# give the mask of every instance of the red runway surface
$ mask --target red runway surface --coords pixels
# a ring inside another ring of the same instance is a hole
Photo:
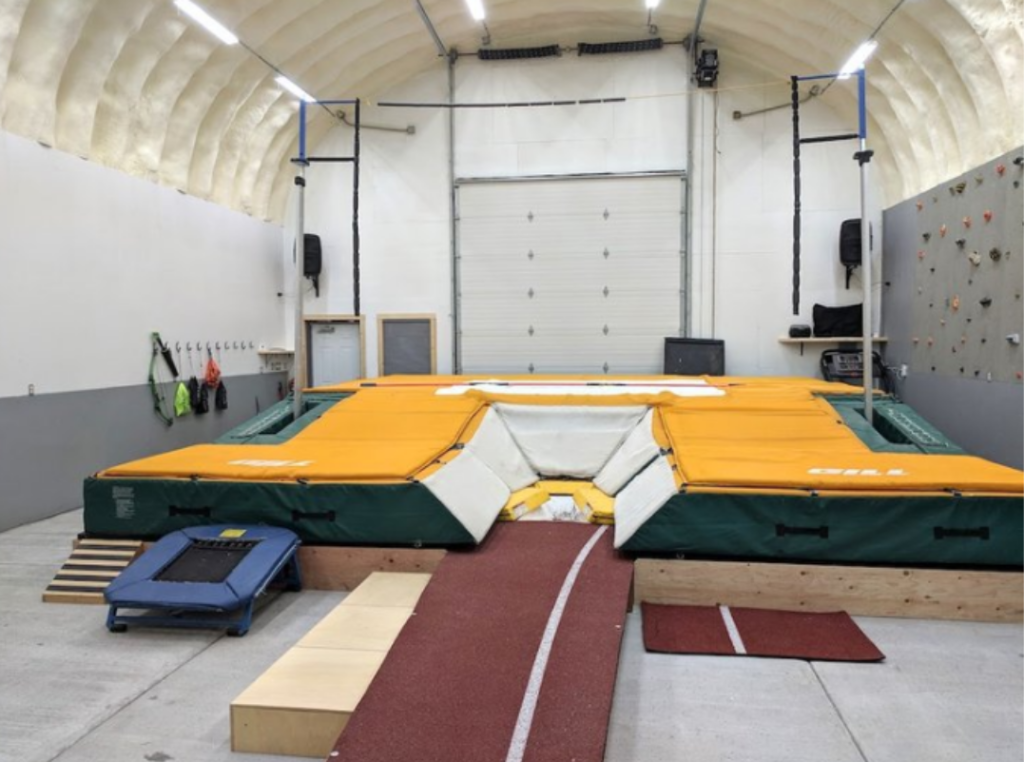
[[[812,660],[867,662],[882,661],[884,655],[845,612],[826,613],[792,612],[757,609],[707,606],[673,606],[642,603],[644,649],[654,652],[692,654],[741,655]]]
[[[500,762],[521,758],[510,752],[518,720],[525,745],[520,748],[524,762],[602,762],[633,564],[613,551],[610,531],[600,536],[581,564],[551,642],[532,718],[523,705],[546,627],[575,562],[599,529],[590,525],[538,522],[496,525],[483,545],[472,551],[448,552],[336,746],[337,762]]]

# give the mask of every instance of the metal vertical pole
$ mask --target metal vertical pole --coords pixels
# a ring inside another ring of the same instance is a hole
[[[297,164],[298,172],[294,180],[297,204],[295,227],[294,258],[295,262],[295,292],[293,374],[293,420],[297,420],[302,414],[302,392],[306,382],[306,367],[303,312],[304,244],[305,235],[304,224],[304,212],[305,170],[307,165],[306,150],[306,101],[300,101],[299,114],[299,156]]]
[[[352,216],[353,273],[353,314],[358,317],[361,313],[360,250],[359,208],[360,166],[360,99],[356,98],[354,105],[353,195]]]
[[[455,110],[453,106],[455,97],[455,67],[456,55],[454,50],[447,55],[448,71],[448,155],[450,210],[451,263],[452,335],[452,373],[457,374],[461,373],[461,333],[459,259],[457,235],[457,201],[455,180]]]
[[[793,187],[794,201],[793,224],[793,249],[792,300],[793,316],[799,315],[800,309],[800,266],[801,244],[801,161],[799,79],[795,76],[791,76],[791,99],[793,143]]]
[[[863,290],[863,341],[862,346],[863,362],[864,416],[869,423],[873,424],[873,394],[872,289],[872,275],[870,241],[870,224],[867,205],[868,164],[870,157],[866,147],[867,120],[866,115],[866,73],[862,67],[858,73],[859,150],[858,158],[860,169],[860,230]]]

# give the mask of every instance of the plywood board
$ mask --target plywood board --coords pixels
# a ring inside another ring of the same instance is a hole
[[[302,570],[304,588],[316,590],[354,590],[374,571],[386,572],[433,573],[446,553],[443,549],[379,548],[362,548],[319,546],[302,546],[299,550],[299,559]]]
[[[326,648],[359,650],[388,651],[413,611],[413,607],[398,607],[351,605],[346,601],[337,607],[304,636],[296,645],[305,648]]]
[[[635,564],[635,596],[638,601],[680,605],[723,605],[790,610],[823,611],[844,610],[853,615],[1004,622],[1024,622],[1024,575],[1018,572],[987,572],[853,567],[673,560],[638,559]]]
[[[278,709],[299,709],[338,712],[351,712],[359,702],[387,654],[380,651],[313,648],[292,648],[232,702],[232,706],[264,707]]]
[[[351,713],[298,710],[287,710],[231,705],[231,751],[307,757],[325,759],[348,722]]]
[[[354,591],[345,600],[345,605],[356,606],[414,607],[430,579],[430,574],[419,574],[374,572]]]

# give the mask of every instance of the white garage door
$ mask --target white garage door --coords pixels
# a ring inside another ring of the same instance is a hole
[[[466,183],[459,186],[460,324],[461,365],[464,373],[657,373],[663,368],[663,337],[679,335],[682,310],[681,278],[684,189],[681,176],[659,176]]]

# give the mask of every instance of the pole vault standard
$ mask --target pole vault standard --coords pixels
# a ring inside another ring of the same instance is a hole
[[[290,160],[298,167],[294,182],[296,191],[295,266],[296,299],[295,304],[293,420],[297,420],[302,414],[303,389],[306,384],[307,360],[306,356],[303,293],[305,237],[305,206],[306,168],[313,163],[353,163],[352,232],[353,266],[353,314],[358,317],[360,313],[360,246],[359,223],[360,135],[360,99],[344,99],[339,100],[310,101],[300,100],[299,113],[299,156]],[[306,148],[307,110],[308,103],[325,107],[336,105],[352,105],[354,110],[353,126],[354,130],[353,153],[349,156],[308,156]]]
[[[852,140],[859,140],[859,149],[853,156],[860,168],[860,227],[863,301],[862,338],[864,405],[864,414],[869,423],[873,421],[872,290],[872,281],[869,221],[867,217],[867,170],[874,152],[866,148],[867,126],[866,99],[866,73],[863,67],[856,72],[858,83],[858,132],[807,138],[800,138],[799,106],[799,82],[827,79],[837,79],[840,75],[836,73],[791,77],[792,102],[794,186],[793,251],[793,314],[798,316],[800,301],[801,202],[801,145],[806,144]]]

